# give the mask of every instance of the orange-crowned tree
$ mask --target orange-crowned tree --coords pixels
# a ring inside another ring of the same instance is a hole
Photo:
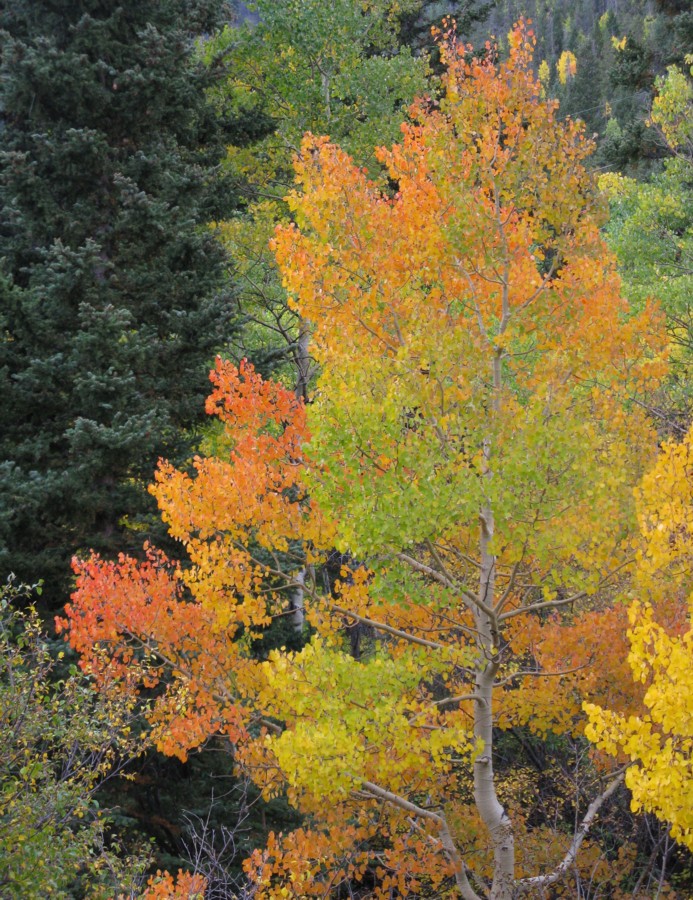
[[[623,711],[640,702],[625,665],[625,610],[612,598],[626,587],[639,544],[633,489],[653,457],[657,442],[637,400],[662,377],[665,366],[661,321],[654,306],[635,317],[623,299],[612,259],[601,240],[602,206],[583,163],[590,149],[579,124],[559,119],[532,74],[533,37],[523,25],[511,32],[509,59],[499,65],[490,46],[481,61],[457,43],[452,25],[440,38],[447,67],[443,104],[420,101],[399,145],[379,152],[392,188],[385,193],[326,138],[306,137],[297,164],[298,190],[288,198],[298,224],[278,230],[274,247],[287,285],[303,318],[312,323],[312,347],[323,371],[309,411],[281,386],[261,381],[250,366],[217,362],[208,409],[223,422],[215,457],[195,459],[193,476],[161,463],[153,489],[172,534],[184,544],[190,564],[175,565],[151,548],[147,562],[77,562],[78,586],[65,625],[89,672],[121,676],[124,686],[161,685],[151,713],[161,749],[183,756],[212,733],[227,734],[237,759],[268,796],[281,790],[310,817],[306,829],[274,838],[247,863],[263,897],[324,896],[345,880],[368,879],[372,896],[447,890],[468,900],[538,896],[576,866],[593,820],[623,775],[594,772],[591,796],[571,833],[548,838],[548,825],[523,816],[521,794],[497,774],[497,736],[518,726],[576,736],[582,733],[584,696]],[[252,658],[250,642],[300,587],[307,593],[313,635],[301,652],[274,651],[264,662]],[[310,573],[333,546],[345,561],[336,590],[323,591]],[[358,623],[371,635],[359,660],[344,648],[343,624]]]

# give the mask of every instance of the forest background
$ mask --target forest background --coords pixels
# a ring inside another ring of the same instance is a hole
[[[1,895],[9,897],[141,896],[151,871],[183,869],[205,877],[206,897],[262,896],[262,877],[278,892],[291,885],[292,852],[306,869],[315,811],[241,777],[225,738],[204,734],[193,754],[160,737],[171,721],[145,726],[139,697],[118,688],[95,696],[78,671],[76,657],[51,628],[74,586],[70,558],[123,553],[142,559],[145,540],[179,556],[148,489],[160,457],[186,471],[195,452],[211,458],[224,451],[225,433],[204,414],[214,356],[250,361],[262,376],[280,380],[295,398],[312,401],[320,366],[310,340],[314,325],[291,305],[270,244],[277,226],[310,215],[285,201],[294,184],[293,161],[306,131],[328,136],[386,190],[394,191],[373,148],[399,142],[411,102],[424,95],[432,112],[445,100],[445,61],[430,29],[454,15],[459,39],[480,48],[495,35],[501,60],[510,52],[508,33],[521,15],[531,20],[536,43],[533,67],[544,97],[560,100],[559,119],[581,119],[597,145],[585,164],[596,174],[611,214],[603,232],[618,261],[625,296],[639,314],[655,296],[665,313],[670,360],[667,378],[634,394],[662,441],[683,447],[691,420],[691,283],[693,14],[685,0],[514,3],[262,2],[249,8],[218,2],[61,3],[16,0],[0,10],[2,59],[0,343],[0,575],[9,581],[3,597]],[[574,866],[551,896],[689,896],[693,877],[684,824],[676,842],[656,801],[633,813],[626,789],[619,787],[603,826],[594,832],[582,868]],[[539,797],[523,828],[554,848],[557,860],[587,789],[574,783],[594,776],[583,736],[533,727],[529,720],[505,731],[497,753],[510,804]],[[440,896],[454,884],[396,863],[397,831],[358,837],[374,854],[365,865],[324,848],[312,887],[292,887],[293,894]],[[282,613],[254,625],[243,639],[252,660],[265,661],[280,647],[301,652],[316,625],[308,616],[312,592],[294,578],[272,586]],[[339,637],[352,659],[368,659],[378,644],[369,616],[342,601]],[[316,581],[329,596],[341,578],[359,579],[350,554],[334,550],[317,564]],[[679,606],[669,611],[670,635],[685,632],[685,585],[668,572]],[[192,896],[204,883],[162,878],[150,896]],[[670,476],[683,510],[670,532],[685,534],[691,517],[685,458],[683,486]],[[270,834],[307,834],[307,844],[288,845],[258,857]],[[606,665],[623,668],[628,648],[623,619]],[[291,545],[278,569],[286,574],[300,551]],[[28,585],[42,584],[31,595],[39,617],[26,610]],[[611,598],[606,590],[580,619]],[[155,736],[172,757],[152,749]]]

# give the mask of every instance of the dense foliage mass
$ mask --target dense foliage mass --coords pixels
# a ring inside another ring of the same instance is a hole
[[[160,749],[184,757],[211,734],[224,733],[236,746],[236,759],[269,797],[285,791],[307,817],[307,826],[255,854],[249,871],[262,897],[322,895],[341,882],[367,883],[372,897],[455,889],[464,898],[511,898],[586,877],[600,849],[587,838],[597,812],[623,781],[621,772],[575,797],[579,828],[562,839],[545,820],[532,823],[522,811],[513,766],[501,776],[495,771],[501,734],[520,728],[575,739],[584,732],[581,698],[601,698],[629,715],[643,700],[615,657],[609,629],[624,632],[623,606],[615,599],[632,584],[628,569],[643,550],[648,523],[638,532],[632,490],[653,459],[657,440],[644,412],[631,401],[654,391],[666,372],[663,321],[654,306],[634,315],[620,297],[615,265],[598,234],[603,210],[582,162],[589,149],[577,124],[559,122],[531,72],[532,37],[521,27],[512,33],[508,62],[471,60],[452,29],[442,36],[447,72],[441,110],[419,105],[400,145],[378,155],[395,190],[387,194],[326,139],[305,138],[297,168],[301,190],[288,200],[298,225],[279,228],[274,249],[302,317],[311,323],[313,353],[322,369],[309,417],[290,391],[259,378],[250,367],[218,362],[208,409],[224,423],[215,458],[196,458],[194,477],[162,462],[153,490],[172,535],[184,544],[191,567],[179,567],[150,547],[145,565],[123,557],[117,565],[95,557],[77,565],[78,588],[63,625],[94,677],[162,687],[150,717]],[[318,632],[300,653],[276,650],[262,663],[245,641],[286,609],[289,590],[311,593],[311,623]],[[333,545],[344,559],[336,596],[305,584]],[[376,638],[365,656],[345,654],[339,624],[344,620],[369,626]],[[660,618],[677,628],[677,604],[662,600]],[[599,619],[603,638],[584,647],[584,633]],[[622,887],[621,873],[601,877],[604,886]],[[658,585],[661,565],[655,557],[651,577]]]
[[[591,0],[535,4],[367,0],[238,4],[181,0],[120,6],[26,1],[0,11],[3,63],[1,337],[1,562],[34,580],[47,574],[53,608],[72,552],[75,590],[56,626],[71,646],[52,640],[11,583],[0,602],[0,716],[4,724],[0,790],[0,894],[17,897],[243,900],[288,897],[461,897],[465,900],[687,898],[693,872],[691,735],[693,546],[690,277],[693,60],[687,56],[688,11],[674,1],[654,5],[645,21],[635,0],[605,10]],[[202,382],[217,349],[213,371],[203,428]]]
[[[19,611],[16,604],[26,598],[25,591],[11,583],[0,590],[0,894],[10,900],[40,900],[45,897],[68,898],[88,890],[91,897],[106,897],[116,888],[137,888],[148,859],[122,857],[117,841],[108,840],[109,822],[102,814],[94,795],[98,787],[140,749],[141,741],[135,735],[133,705],[120,690],[105,690],[98,696],[73,666],[60,678],[55,676],[64,663],[52,658],[35,609]]]
[[[205,2],[59,3],[24,0],[4,5],[0,18],[2,81],[0,275],[2,340],[0,346],[0,570],[29,580],[46,579],[46,589],[64,601],[70,556],[79,547],[96,546],[112,551],[132,544],[123,528],[125,516],[134,521],[149,509],[143,487],[159,454],[183,461],[190,448],[190,431],[200,420],[206,363],[228,335],[230,307],[223,293],[224,253],[204,224],[228,208],[216,167],[224,150],[223,133],[205,94],[212,74],[195,57],[192,38],[215,25],[223,3]]]
[[[425,56],[416,56],[398,41],[398,15],[420,8],[420,0],[407,0],[403,5],[381,0],[364,5],[363,0],[342,0],[327,4],[322,2],[278,3],[268,0],[256,3],[260,21],[253,27],[228,27],[207,45],[207,54],[226,53],[230,62],[229,78],[214,95],[219,107],[254,123],[271,122],[273,126],[255,140],[229,148],[229,162],[244,177],[247,206],[242,213],[220,224],[221,235],[237,263],[238,302],[247,326],[239,336],[238,356],[249,355],[265,373],[288,359],[292,365],[283,370],[295,372],[297,392],[306,398],[312,370],[308,351],[308,329],[290,308],[268,244],[275,226],[289,216],[283,199],[293,180],[292,160],[305,132],[328,133],[344,144],[361,164],[374,164],[373,147],[397,140],[402,115],[414,98],[427,90],[428,63]]]

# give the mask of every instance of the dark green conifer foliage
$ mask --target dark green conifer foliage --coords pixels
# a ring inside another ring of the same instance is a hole
[[[204,96],[214,67],[202,67],[195,55],[194,39],[215,26],[225,9],[221,0],[4,0],[0,4],[0,410],[0,578],[11,570],[31,582],[41,578],[65,588],[71,553],[88,546],[110,553],[142,544],[142,534],[128,536],[122,517],[137,521],[153,506],[144,490],[159,456],[182,461],[189,453],[196,425],[203,420],[209,361],[229,333],[229,298],[224,295],[224,253],[205,223],[229,213],[232,199],[218,168],[227,138]]]
[[[474,29],[478,30],[487,18],[490,12],[497,5],[497,0],[421,0],[407,8],[398,16],[400,25],[399,36],[400,43],[416,51],[424,50],[433,57],[432,62],[436,70],[440,69],[438,48],[431,30],[433,26],[440,27],[446,16],[455,19],[457,33],[464,41],[468,41]]]

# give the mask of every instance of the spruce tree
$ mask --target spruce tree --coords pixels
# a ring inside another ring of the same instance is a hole
[[[145,489],[159,455],[181,461],[190,453],[196,427],[203,419],[209,362],[230,330],[224,253],[206,223],[229,213],[232,200],[219,166],[227,136],[206,98],[213,67],[201,65],[193,41],[216,26],[224,10],[222,0],[14,0],[0,4],[0,202],[0,515],[0,579],[12,570],[24,580],[44,579],[65,596],[71,554],[89,546],[109,553],[142,544],[142,534],[132,535],[127,525],[145,521],[152,504]]]

